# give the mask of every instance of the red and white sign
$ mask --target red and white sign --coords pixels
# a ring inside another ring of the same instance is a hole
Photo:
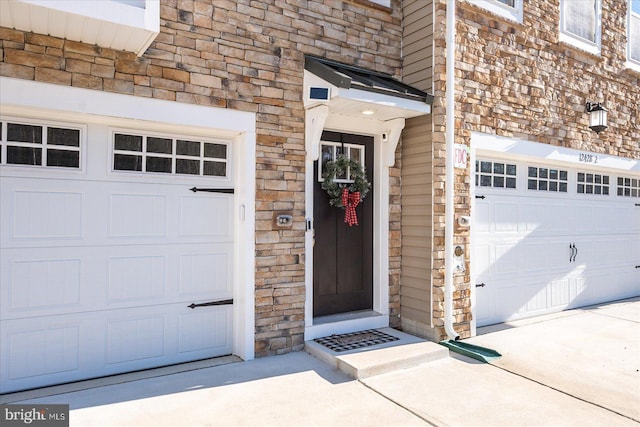
[[[468,151],[468,147],[463,144],[454,144],[454,167],[459,168],[466,169],[467,167]]]

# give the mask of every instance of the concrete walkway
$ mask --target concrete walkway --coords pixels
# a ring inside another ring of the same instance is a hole
[[[640,426],[640,299],[599,307],[572,311],[520,323],[518,327],[503,325],[496,331],[473,338],[470,342],[491,347],[501,352],[504,357],[491,366],[459,355],[355,381],[330,365],[304,352],[212,367],[27,400],[31,403],[65,403],[71,406],[71,426],[416,426]],[[0,402],[8,402],[6,395]]]

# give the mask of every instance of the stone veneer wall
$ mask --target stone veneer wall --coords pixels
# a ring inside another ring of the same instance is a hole
[[[0,75],[23,79],[166,100],[254,112],[257,118],[256,225],[256,279],[255,294],[256,316],[256,356],[284,353],[303,348],[305,289],[304,277],[305,187],[304,115],[302,100],[304,54],[310,54],[400,76],[401,19],[400,0],[393,0],[391,10],[366,1],[318,0],[161,0],[161,33],[142,56],[47,36],[0,28]],[[397,323],[399,307],[400,234],[399,170],[397,165],[390,170],[390,317]],[[274,227],[273,215],[274,211],[291,211],[294,216],[293,228],[282,230]]]
[[[625,68],[626,52],[626,1],[602,0],[602,43],[600,55],[589,54],[559,40],[559,2],[555,0],[525,0],[522,25],[494,15],[469,2],[457,1],[456,50],[456,142],[469,145],[471,131],[487,133],[576,149],[630,158],[640,159],[640,74]],[[446,52],[445,47],[446,0],[435,0],[434,37],[434,88],[435,102],[433,108],[434,138],[434,249],[433,296],[434,324],[440,337],[444,337],[443,324],[444,245],[445,117]],[[454,309],[455,327],[462,337],[469,337],[471,320],[470,279],[468,273],[455,277]],[[470,211],[470,170],[455,170],[455,214],[469,215]],[[585,105],[586,101],[602,101],[609,110],[609,128],[599,135],[589,129]],[[456,228],[454,244],[462,244],[469,260],[469,230]]]

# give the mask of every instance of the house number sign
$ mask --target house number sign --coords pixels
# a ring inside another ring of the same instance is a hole
[[[592,163],[594,164],[598,162],[598,156],[593,154],[584,153],[580,153],[579,156],[579,162],[584,163]]]

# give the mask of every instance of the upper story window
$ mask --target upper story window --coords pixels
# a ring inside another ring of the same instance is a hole
[[[523,22],[523,0],[473,0],[471,3],[505,18],[521,23]]]
[[[385,7],[390,8],[391,6],[391,0],[369,0],[370,2],[378,4]]]
[[[627,32],[627,67],[640,71],[640,0],[629,0],[628,9]]]
[[[571,0],[560,0],[560,40],[575,46],[590,53],[596,54],[600,54],[601,36],[601,0],[583,0],[579,1]]]

